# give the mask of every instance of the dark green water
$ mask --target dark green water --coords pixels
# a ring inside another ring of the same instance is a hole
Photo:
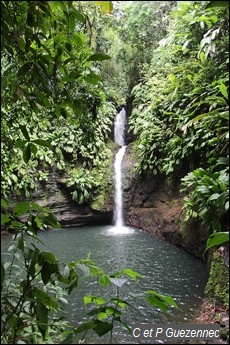
[[[185,323],[190,321],[194,315],[200,303],[203,296],[207,275],[206,267],[203,263],[185,252],[140,230],[125,227],[125,232],[118,232],[110,226],[97,226],[91,227],[71,228],[40,233],[40,238],[46,245],[45,251],[52,251],[64,262],[74,261],[78,259],[85,259],[91,251],[91,259],[104,269],[107,275],[127,267],[144,275],[144,279],[139,279],[136,283],[128,282],[120,289],[120,298],[126,298],[130,293],[137,293],[148,290],[153,290],[165,295],[169,295],[174,298],[180,309],[173,308],[166,314],[159,310],[151,308],[144,302],[134,304],[141,314],[135,311],[127,311],[124,315],[125,320],[130,324],[143,323]],[[66,316],[73,325],[88,320],[86,314],[91,308],[83,305],[83,296],[87,294],[110,298],[116,293],[116,287],[114,286],[104,288],[97,284],[94,279],[81,279],[79,283],[79,287],[70,294]],[[134,343],[133,339],[123,328],[117,327],[114,333],[114,343]],[[9,238],[3,238],[2,249],[3,257],[9,242]],[[98,339],[91,335],[88,344],[99,343]],[[100,343],[107,343],[108,338],[101,338]]]

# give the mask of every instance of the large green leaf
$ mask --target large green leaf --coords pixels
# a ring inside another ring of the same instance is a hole
[[[229,232],[217,232],[213,234],[208,238],[205,250],[206,251],[211,248],[219,246],[229,241]]]
[[[5,199],[1,198],[1,208],[6,209],[9,207],[9,201]]]
[[[37,139],[32,141],[38,145],[45,147],[52,147],[52,145],[46,140],[41,139]]]
[[[74,9],[74,11],[72,11],[72,13],[77,21],[82,22],[80,23],[85,23],[85,19],[84,15],[80,12]]]
[[[30,202],[24,201],[26,202],[19,202],[14,206],[13,210],[13,214],[16,216],[20,216],[27,213],[30,209]]]
[[[101,53],[96,53],[92,55],[88,58],[87,62],[88,61],[102,61],[111,59],[111,57],[109,55]]]
[[[29,159],[30,161],[31,153],[31,149],[29,144],[26,144],[28,145],[24,148],[23,153],[23,159],[25,163],[28,163]]]
[[[26,140],[17,140],[15,144],[15,147],[18,148],[23,148],[27,142]]]
[[[8,213],[6,214],[1,213],[1,225],[2,225],[10,221],[10,215]]]
[[[99,279],[99,283],[103,285],[104,286],[108,286],[110,283],[111,282],[110,279],[108,275],[102,274]]]
[[[46,285],[48,283],[53,272],[51,271],[53,271],[52,266],[54,266],[49,263],[50,262],[45,262],[42,267],[41,272],[42,282],[43,280],[44,285]]]
[[[219,85],[219,88],[223,96],[227,99],[228,99],[228,95],[227,88],[224,84],[220,84],[222,85]]]
[[[75,32],[73,35],[72,39],[72,43],[76,44],[77,46],[82,47],[84,42],[83,39],[82,35],[79,35],[81,34]]]
[[[58,310],[60,307],[57,301],[56,301],[52,298],[44,291],[36,287],[33,287],[33,294],[39,302],[49,308],[54,308],[52,309]]]
[[[92,303],[92,302],[98,305],[106,303],[105,302],[105,300],[103,298],[95,296],[90,295],[86,295],[85,297],[84,295],[84,304]]]
[[[51,213],[49,215],[45,216],[43,220],[44,222],[44,224],[46,224],[52,227],[56,228],[60,228],[61,226],[56,217]]]
[[[159,308],[163,311],[167,311],[169,306],[172,306],[178,308],[177,304],[176,303],[173,299],[172,297],[163,295],[158,293],[154,291],[149,291],[145,292],[147,293],[145,300],[151,305]]]
[[[94,321],[91,321],[87,322],[74,329],[74,333],[78,334],[79,333],[85,332],[89,330],[94,328],[96,326],[96,322]]]
[[[113,329],[113,324],[111,323],[105,322],[98,320],[96,320],[95,323],[96,324],[94,328],[93,329],[97,334],[100,337],[109,332]]]
[[[38,260],[39,264],[41,265],[46,262],[55,263],[57,263],[57,259],[55,255],[53,253],[47,252],[40,252]]]
[[[49,4],[53,12],[58,11],[64,11],[66,9],[65,4],[61,1],[49,1]]]
[[[20,125],[20,129],[23,135],[27,141],[31,141],[30,140],[29,134],[27,130],[26,125]]]
[[[134,280],[135,280],[135,282],[138,277],[140,278],[143,278],[143,274],[142,276],[141,274],[137,272],[127,268],[128,269],[123,269],[123,270],[122,272],[130,277]]]
[[[44,338],[45,338],[46,332],[48,328],[48,310],[44,304],[42,303],[37,303],[37,304],[35,307],[35,313],[38,326],[39,329],[43,337]]]
[[[207,10],[208,8],[219,7],[229,7],[229,1],[210,1],[210,3],[206,6]]]
[[[37,152],[37,146],[32,143],[30,143],[31,154],[32,152],[35,156]]]
[[[19,68],[18,72],[18,76],[25,76],[26,73],[33,67],[33,63],[32,62],[28,62],[26,63]]]

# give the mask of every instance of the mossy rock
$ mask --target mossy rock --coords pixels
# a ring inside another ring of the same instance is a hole
[[[215,252],[213,255],[209,274],[209,278],[206,286],[205,293],[208,297],[213,298],[222,302],[225,307],[228,308],[229,306],[229,273],[228,269],[225,264],[223,259],[219,254]]]

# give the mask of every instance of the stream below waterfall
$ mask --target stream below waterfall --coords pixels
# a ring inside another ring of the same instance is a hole
[[[68,262],[86,258],[91,252],[91,259],[97,263],[108,275],[124,268],[129,268],[144,275],[144,279],[139,279],[135,282],[129,281],[120,288],[120,298],[131,298],[132,302],[139,312],[128,308],[124,313],[124,320],[131,325],[138,323],[185,323],[191,321],[202,299],[207,278],[207,273],[205,264],[178,248],[143,231],[127,227],[123,231],[117,232],[116,227],[106,226],[86,226],[78,228],[72,228],[46,231],[39,234],[39,238],[44,242],[46,248],[36,243],[40,247],[55,254],[62,262]],[[86,315],[89,310],[94,308],[90,305],[84,306],[83,295],[95,295],[108,299],[116,294],[116,285],[104,287],[96,283],[95,279],[80,278],[78,287],[74,289],[68,298],[69,302],[64,316],[74,325],[90,319]],[[173,297],[180,309],[170,309],[168,313],[164,313],[158,309],[149,307],[146,303],[132,300],[130,294],[137,293],[148,290],[152,290]],[[115,327],[113,343],[141,343],[131,337],[125,329],[119,325]],[[100,339],[92,332],[86,338],[86,344],[108,343],[109,336],[105,335]],[[9,256],[7,252],[11,239],[2,237],[2,257],[4,261],[9,260]]]

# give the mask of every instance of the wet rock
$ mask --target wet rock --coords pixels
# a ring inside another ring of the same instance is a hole
[[[99,211],[92,208],[87,204],[79,205],[74,201],[72,199],[70,191],[66,186],[66,179],[65,175],[54,170],[50,175],[50,177],[47,183],[42,183],[37,191],[33,194],[33,198],[31,201],[38,203],[40,206],[49,207],[54,215],[56,216],[62,227],[79,226],[83,225],[100,224],[108,224],[112,223],[113,217],[113,199],[111,195],[108,196],[104,203],[103,208]],[[14,203],[18,201],[24,201],[25,197],[18,196],[13,199]]]
[[[123,184],[124,213],[125,223],[129,226],[137,227],[156,235],[161,238],[175,245],[183,248],[195,256],[202,259],[204,248],[208,235],[207,229],[198,224],[184,223],[182,215],[183,199],[184,196],[179,192],[180,186],[178,182],[171,183],[166,179],[162,177],[141,177],[137,175],[135,168],[136,164],[132,154],[132,144],[129,144],[122,162]]]

